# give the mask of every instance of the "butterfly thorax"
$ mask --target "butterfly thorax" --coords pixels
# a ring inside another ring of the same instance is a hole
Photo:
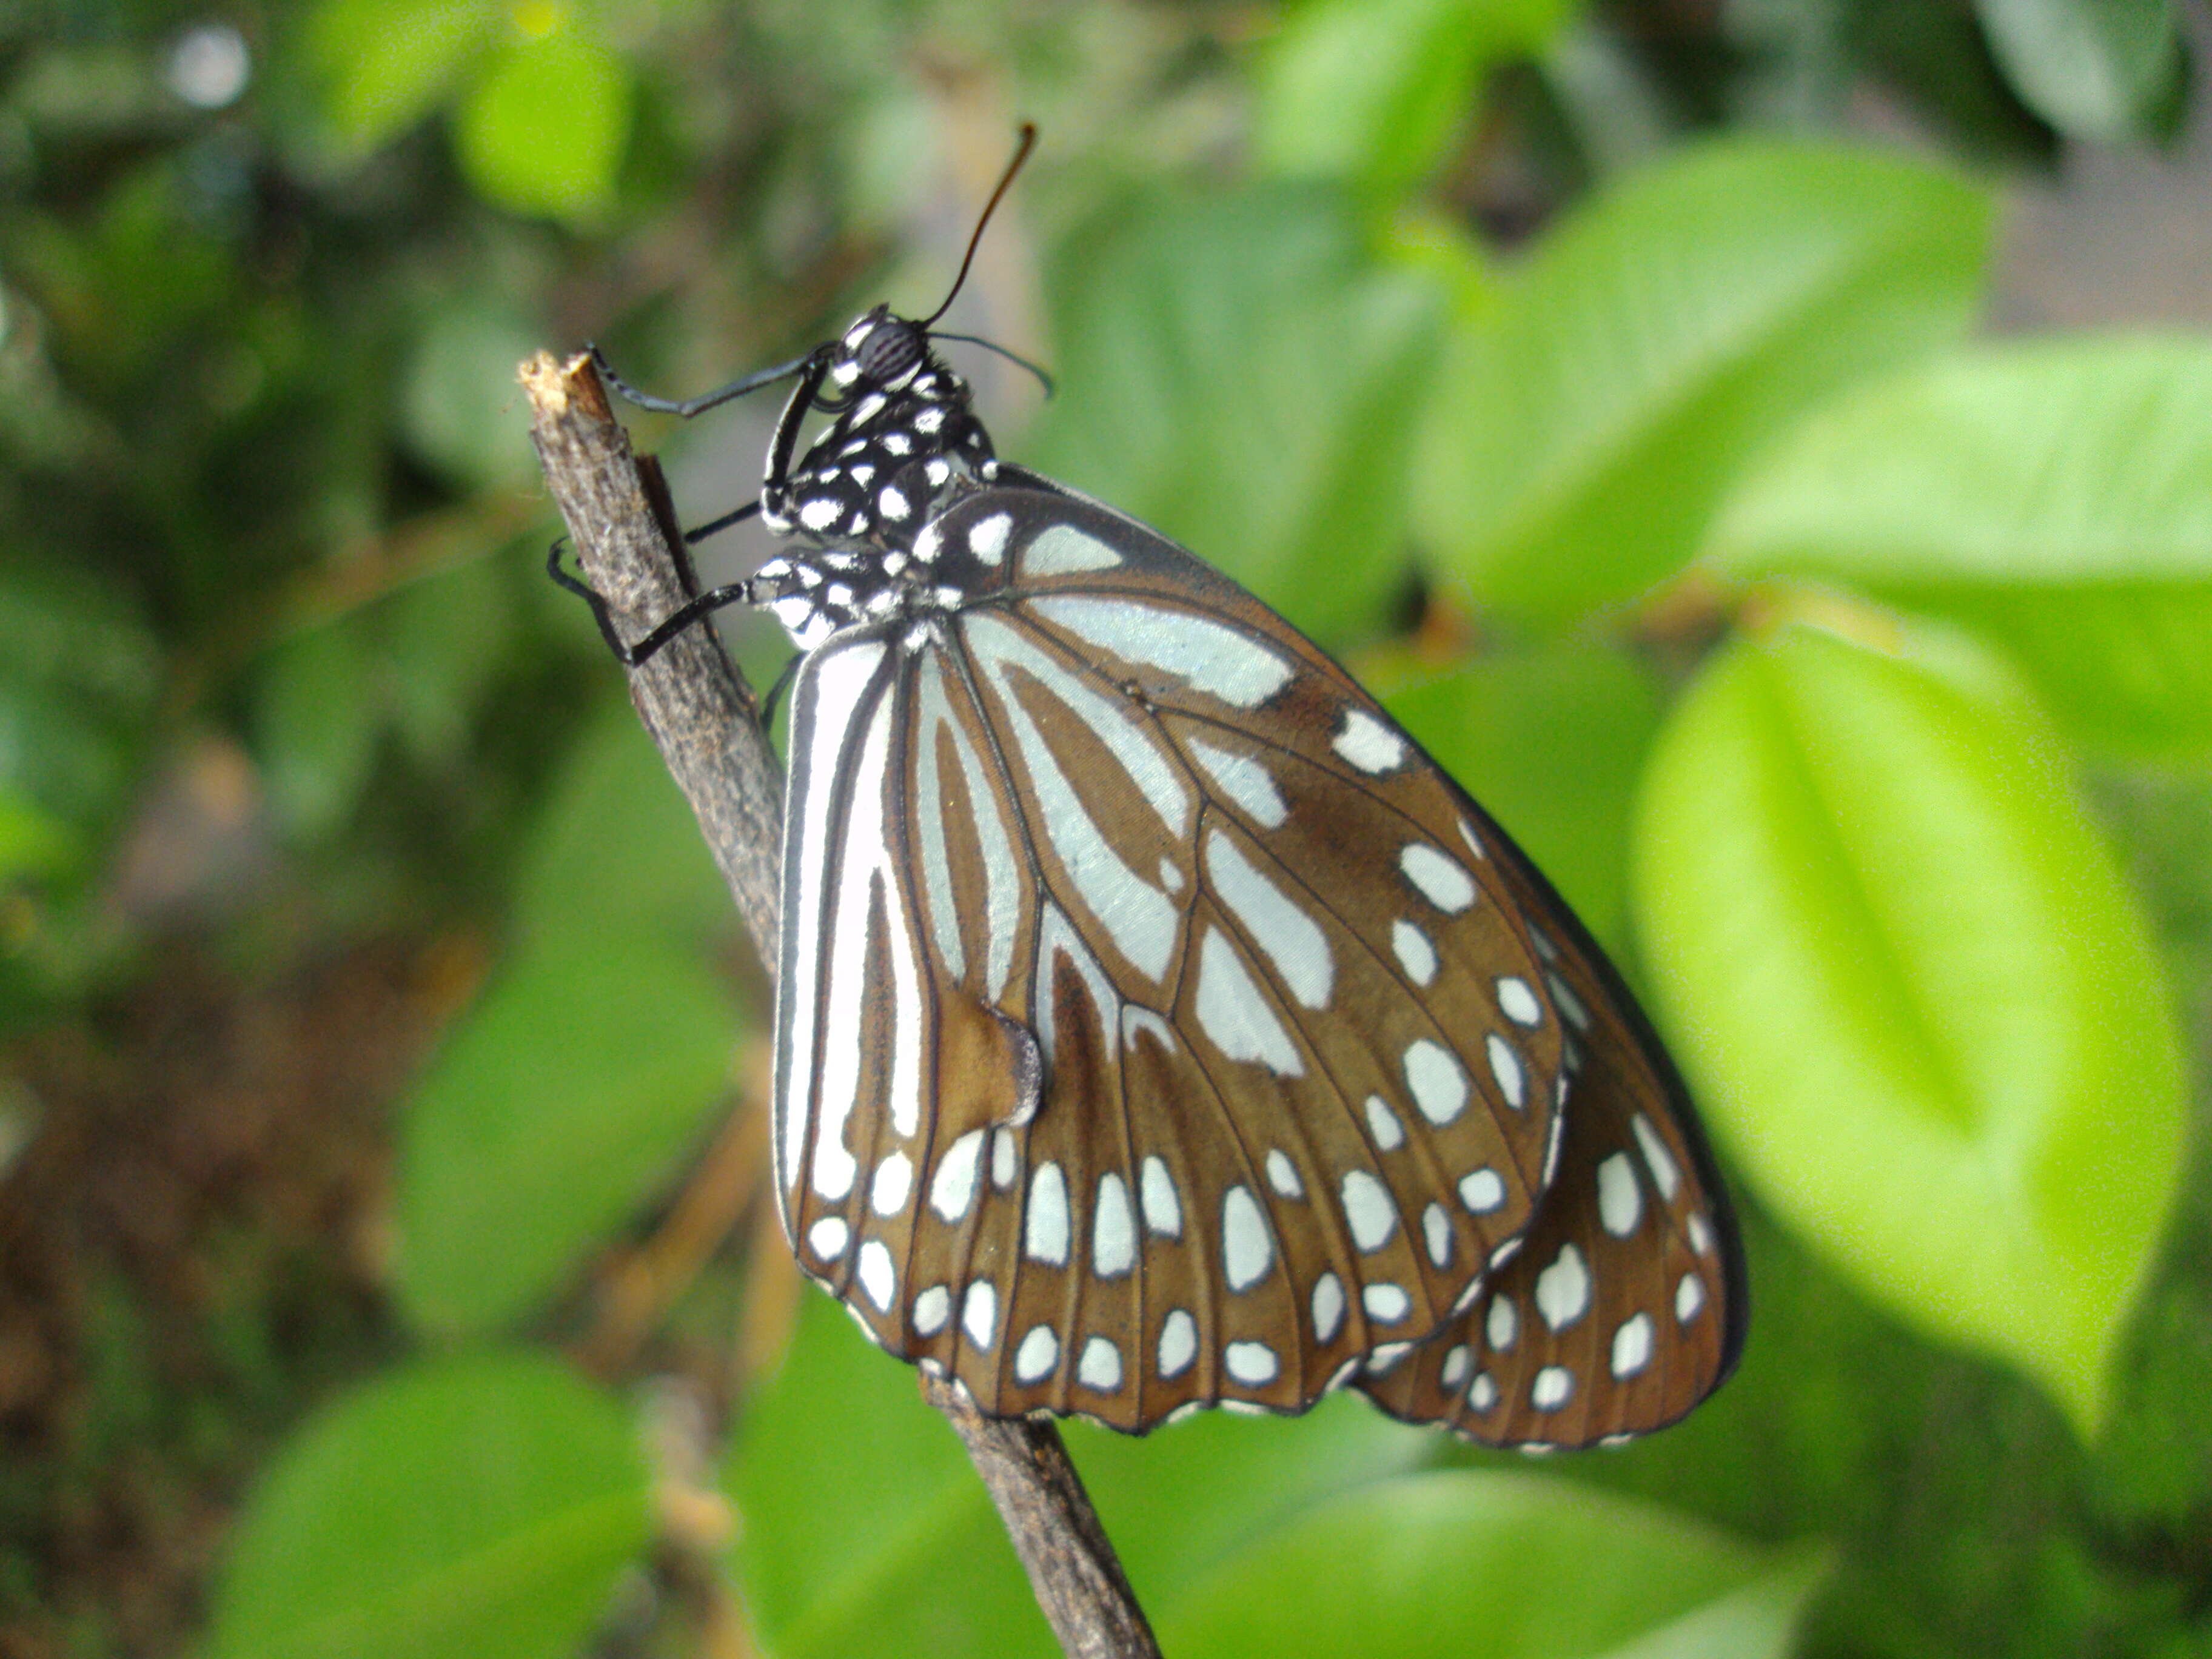
[[[957,492],[990,480],[998,471],[988,435],[972,410],[970,386],[932,352],[921,326],[878,307],[857,320],[836,344],[825,348],[780,422],[760,499],[762,521],[793,543],[790,551],[761,567],[755,599],[773,611],[800,649],[810,649],[843,628],[948,610],[967,597],[954,571],[936,568],[936,544],[922,532]],[[787,470],[799,422],[815,410],[830,413],[830,422]]]

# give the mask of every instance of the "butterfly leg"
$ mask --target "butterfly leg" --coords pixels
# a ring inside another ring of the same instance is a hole
[[[557,538],[549,551],[547,571],[558,586],[586,600],[611,653],[628,667],[641,666],[684,629],[714,611],[732,604],[757,602],[752,578],[724,586],[693,598],[634,645],[624,641],[617,629],[603,595],[562,568],[561,556],[567,538]]]

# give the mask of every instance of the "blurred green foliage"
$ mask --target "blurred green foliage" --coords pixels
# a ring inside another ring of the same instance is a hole
[[[211,1651],[246,1656],[700,1650],[702,1582],[732,1585],[770,1651],[1044,1653],[1049,1642],[983,1496],[910,1381],[810,1292],[780,1368],[715,1405],[689,1463],[589,1341],[596,1263],[671,1207],[766,1034],[721,888],[581,611],[548,587],[515,359],[597,336],[641,381],[688,392],[809,346],[875,300],[933,304],[1021,112],[1044,140],[950,321],[1051,364],[1053,402],[992,358],[966,358],[1005,448],[1182,538],[1355,663],[1624,954],[1705,1102],[1747,1211],[1758,1311],[1741,1375],[1686,1425],[1620,1453],[1514,1472],[1338,1400],[1297,1423],[1205,1420],[1139,1442],[1069,1437],[1173,1652],[2180,1655],[2212,1644],[2212,1182],[2191,1146],[2212,966],[2212,368],[2199,335],[1980,339],[2006,192],[2074,146],[2169,143],[2189,118],[2191,46],[2168,0],[1322,1],[1238,8],[621,0],[329,0],[224,8],[78,0],[0,15],[0,1031],[91,1031],[185,939],[263,972],[391,935],[483,935],[496,960],[399,1107],[387,1287],[410,1355],[327,1401],[252,1478],[211,1593]],[[11,1518],[67,1502],[69,1472],[156,1432],[137,1312],[120,1294],[90,1310],[80,1437],[5,1486]],[[750,492],[764,416],[741,407],[694,433],[653,422],[696,521]],[[63,1645],[37,1547],[0,1534],[0,1623]],[[238,811],[182,812],[210,754],[243,757]],[[647,1504],[653,1480],[741,1517],[726,1544]],[[732,618],[739,656],[772,673],[770,633]],[[774,1277],[750,1248],[728,1251],[763,1304]]]

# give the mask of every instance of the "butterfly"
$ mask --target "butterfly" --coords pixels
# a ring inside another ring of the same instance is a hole
[[[885,1350],[956,1382],[990,1414],[1078,1414],[1136,1432],[1206,1406],[1294,1413],[1348,1386],[1394,1415],[1501,1446],[1576,1447],[1648,1432],[1684,1415],[1726,1377],[1741,1350],[1747,1310],[1746,1273],[1729,1202],[1680,1079],[1617,972],[1537,868],[1370,694],[1264,604],[1164,537],[1102,502],[997,456],[965,382],[935,350],[933,324],[876,307],[827,345],[688,404],[623,394],[684,415],[791,378],[757,502],[708,529],[754,512],[787,546],[748,580],[696,599],[635,647],[608,638],[633,663],[713,606],[739,598],[772,612],[801,652],[791,694],[771,1139],[780,1215],[800,1263]]]

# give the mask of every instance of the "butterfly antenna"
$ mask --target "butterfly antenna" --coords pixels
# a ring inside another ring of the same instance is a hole
[[[943,303],[918,325],[925,331],[946,312],[964,284],[980,242],[997,206],[1005,196],[1035,143],[1036,130],[1033,123],[1024,122],[1019,129],[1019,142],[1016,150],[978,219],[955,280]]]
[[[1054,396],[1056,387],[1053,377],[1038,365],[1009,349],[987,338],[970,335],[932,331],[929,337],[934,340],[949,340],[972,343],[1000,356],[1032,374],[1040,383],[1047,398]]]

